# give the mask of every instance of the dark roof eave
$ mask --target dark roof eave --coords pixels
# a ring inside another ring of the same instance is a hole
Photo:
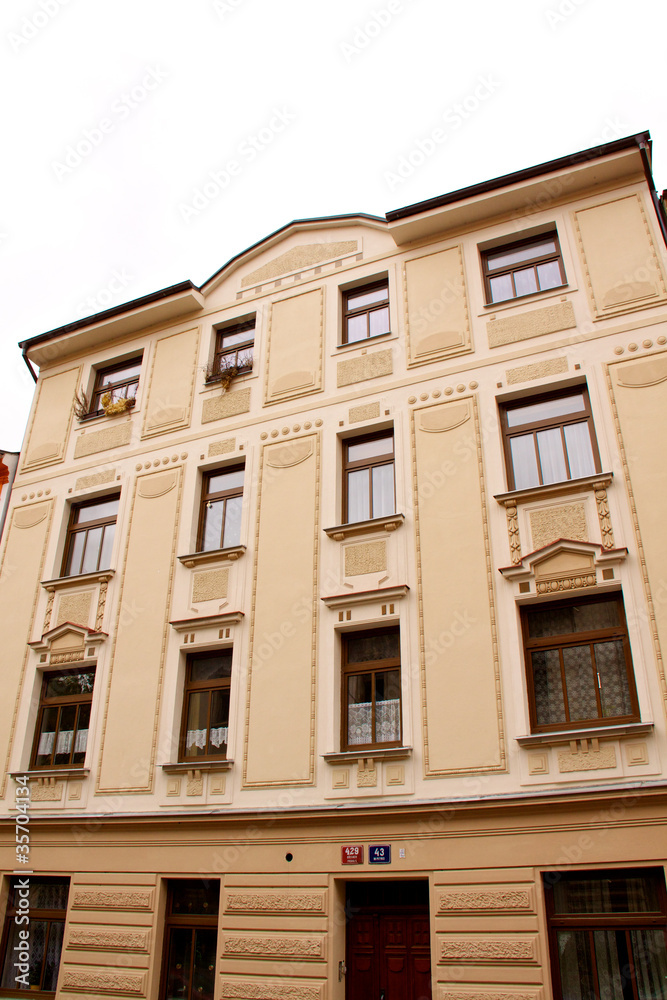
[[[650,133],[645,131],[615,141],[562,157],[508,174],[395,210],[388,212],[386,218],[388,222],[394,222],[460,201],[487,193],[494,190],[527,181],[543,174],[552,173],[580,163],[608,156],[633,148],[640,150],[651,144]]]
[[[190,279],[179,283],[92,315],[63,326],[21,341],[18,345],[25,355],[27,350],[51,339],[68,334],[82,328],[100,323],[112,318],[161,300],[190,290],[199,291],[199,289]]]

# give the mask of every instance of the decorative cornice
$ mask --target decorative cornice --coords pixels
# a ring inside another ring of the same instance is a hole
[[[339,525],[323,529],[326,535],[336,541],[342,541],[349,537],[381,533],[389,533],[402,526],[405,520],[405,514],[396,514],[370,520]]]
[[[98,572],[70,576],[66,576],[41,582],[41,586],[48,591],[58,591],[70,588],[79,587],[83,585],[107,582],[112,579],[115,574],[115,570],[111,569]]]
[[[247,548],[244,544],[237,546],[221,549],[192,553],[181,556],[177,556],[178,561],[187,568],[194,568],[202,565],[230,561],[235,561],[242,557],[245,553]]]
[[[169,622],[176,632],[191,632],[198,628],[219,627],[223,627],[238,624],[244,619],[244,612],[238,611],[219,615],[209,616],[200,616],[187,619],[175,620]]]
[[[234,764],[234,759],[225,758],[217,760],[199,760],[171,763],[165,763],[160,765],[164,773],[170,774],[173,773],[192,773],[193,777],[196,772],[213,772],[230,770]]]
[[[360,592],[353,592],[320,598],[327,608],[336,609],[357,605],[382,602],[390,602],[400,600],[408,594],[410,588],[406,585]]]
[[[538,581],[551,589],[571,589],[574,584],[570,582],[576,577],[581,577],[583,582],[576,586],[595,586],[595,580],[591,583],[584,579],[589,576],[595,576],[594,567],[618,564],[626,559],[628,554],[628,548],[605,549],[601,544],[577,540],[560,538],[539,549],[525,555],[517,564],[498,569],[505,579],[523,580],[534,576],[536,566],[555,555],[562,552],[587,556],[591,560],[590,569],[586,567],[558,576],[565,582],[562,587],[556,586],[560,580],[543,579]]]
[[[627,737],[636,737],[651,734],[654,730],[654,723],[629,723],[624,725],[614,726],[601,726],[572,729],[555,732],[547,732],[515,737],[516,741],[521,748],[528,749],[544,745],[554,745],[590,739],[613,739]]]
[[[372,761],[379,760],[406,759],[412,755],[413,751],[412,746],[385,748],[376,748],[363,752],[359,750],[355,751],[333,752],[321,754],[322,759],[332,765],[356,761],[365,762],[365,769],[372,769]]]
[[[608,487],[613,481],[613,472],[605,472],[592,476],[569,480],[553,484],[537,486],[522,490],[516,490],[501,494],[494,495],[494,499],[502,506],[506,506],[508,502],[518,504],[531,501],[548,499],[556,496],[567,495]]]

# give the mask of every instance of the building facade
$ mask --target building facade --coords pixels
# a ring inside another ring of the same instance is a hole
[[[667,262],[664,215],[650,176],[650,136],[641,134],[388,214],[386,219],[360,215],[293,222],[233,259],[199,289],[189,281],[21,344],[39,379],[5,523],[0,578],[3,922],[1,995],[308,1000],[524,1000],[667,997],[665,858],[667,549],[662,493],[667,477]]]

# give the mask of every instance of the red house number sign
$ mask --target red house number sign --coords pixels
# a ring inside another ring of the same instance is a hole
[[[363,864],[363,845],[345,845],[341,847],[342,856],[341,860],[343,865],[356,865]]]

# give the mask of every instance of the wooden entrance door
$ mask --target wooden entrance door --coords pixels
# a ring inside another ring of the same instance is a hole
[[[409,901],[402,902],[386,890],[388,886],[397,887],[397,896],[406,898],[406,883],[382,883],[381,887],[366,885],[366,892],[361,894],[357,891],[357,903],[348,895],[348,913],[346,963],[346,1000],[431,1000],[430,936],[428,907],[412,893],[407,894]],[[423,896],[422,882],[409,884],[419,886],[418,896]]]

